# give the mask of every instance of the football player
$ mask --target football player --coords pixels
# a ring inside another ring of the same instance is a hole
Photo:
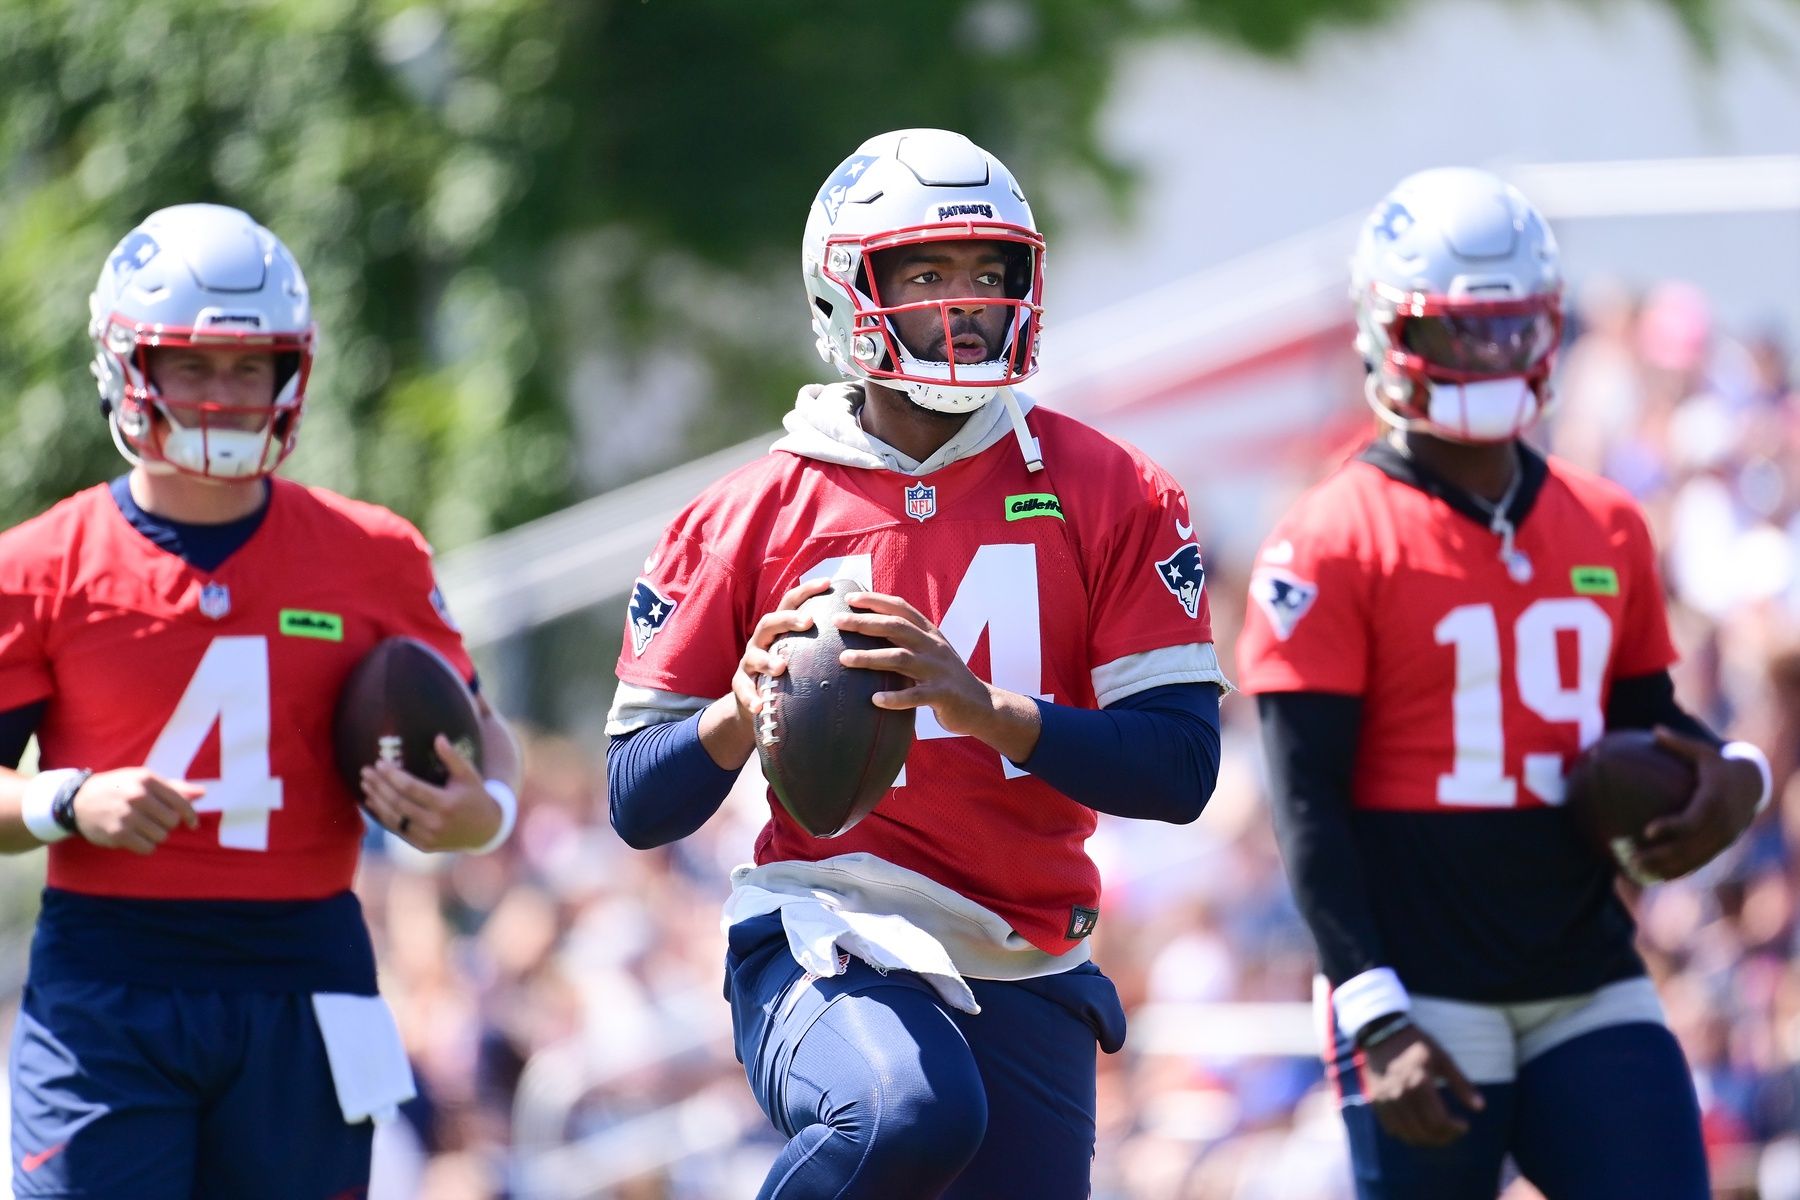
[[[517,753],[504,722],[480,700],[486,780],[445,738],[438,739],[449,782],[438,788],[385,764],[364,774],[361,796],[351,795],[333,765],[332,717],[338,690],[359,658],[383,637],[409,634],[435,647],[474,685],[473,667],[435,589],[428,547],[414,528],[389,511],[274,477],[298,435],[316,336],[306,286],[295,260],[276,237],[237,209],[191,203],[154,212],[111,252],[89,303],[101,406],[130,472],[84,491],[0,536],[0,851],[18,853],[48,844],[48,878],[11,1051],[13,1185],[17,1196],[98,1196],[152,1199],[361,1196],[369,1181],[372,1125],[412,1094],[412,1078],[391,1015],[377,993],[372,944],[351,886],[365,825],[357,804],[420,850],[489,850],[507,836],[516,809]],[[28,778],[12,770],[35,732],[41,772]]]
[[[898,671],[908,686],[877,695],[880,707],[916,710],[916,739],[901,776],[871,815],[831,841],[808,836],[776,802],[726,906],[727,982],[739,1054],[757,1100],[788,1143],[767,1176],[762,1197],[1086,1197],[1095,1135],[1095,1048],[1117,1050],[1124,1018],[1114,987],[1090,959],[1089,940],[1101,911],[1100,879],[1084,848],[1098,814],[1190,822],[1210,795],[1218,764],[1217,704],[1225,685],[1212,642],[1201,561],[1182,489],[1148,458],[1014,391],[1035,371],[1045,248],[1019,185],[1001,162],[959,134],[919,128],[866,141],[818,190],[804,231],[802,269],[817,347],[845,382],[803,388],[770,454],[708,488],[670,526],[634,589],[609,732],[611,819],[627,843],[650,848],[690,834],[714,812],[753,751],[758,676],[781,672],[771,640],[810,621],[793,610],[837,576],[862,584],[841,627],[885,638],[893,648],[845,652],[846,666]]]
[[[1768,797],[1768,766],[1754,746],[1723,742],[1676,704],[1668,670],[1675,657],[1645,517],[1622,489],[1538,453],[1519,436],[1545,408],[1561,320],[1559,252],[1547,224],[1519,192],[1483,171],[1439,168],[1410,176],[1376,207],[1362,229],[1352,263],[1352,290],[1368,400],[1387,428],[1361,454],[1303,496],[1266,540],[1255,566],[1239,664],[1244,689],[1258,696],[1276,825],[1288,874],[1320,950],[1327,1067],[1339,1087],[1362,1200],[1490,1200],[1507,1154],[1549,1198],[1699,1200],[1709,1195],[1693,1085],[1633,943],[1633,921],[1615,889],[1615,865],[1589,851],[1561,806],[1568,763],[1608,728],[1655,728],[1661,745],[1695,765],[1698,785],[1685,811],[1652,823],[1625,866],[1645,878],[1676,878],[1712,859],[1744,829]]]

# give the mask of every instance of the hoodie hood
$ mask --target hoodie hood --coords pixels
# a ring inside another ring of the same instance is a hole
[[[859,384],[847,382],[823,385],[809,385],[799,390],[794,407],[782,420],[786,432],[770,449],[833,464],[873,470],[889,470],[920,477],[960,460],[978,455],[1006,437],[1012,430],[1008,406],[1002,401],[1009,388],[971,413],[947,443],[925,461],[916,460],[865,432],[855,415],[862,398]],[[1014,392],[1022,415],[1034,406],[1030,398]]]

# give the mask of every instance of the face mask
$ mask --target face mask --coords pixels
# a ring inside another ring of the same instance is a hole
[[[1445,382],[1429,383],[1429,402],[1426,406],[1426,416],[1434,433],[1452,440],[1471,442],[1493,442],[1511,439],[1531,425],[1538,415],[1539,400],[1530,382],[1522,378],[1507,378],[1458,384]]]

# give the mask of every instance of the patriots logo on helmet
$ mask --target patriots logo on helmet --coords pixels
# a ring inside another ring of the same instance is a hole
[[[1398,201],[1388,200],[1377,213],[1375,217],[1375,231],[1379,236],[1391,241],[1403,236],[1414,223],[1414,218],[1408,209]]]
[[[817,200],[825,209],[829,220],[834,224],[848,191],[876,159],[874,155],[856,155],[846,160],[820,190]]]
[[[1198,546],[1192,542],[1179,548],[1172,556],[1155,564],[1158,574],[1165,586],[1180,602],[1190,618],[1197,618],[1205,575]]]
[[[123,279],[145,266],[156,256],[160,248],[154,238],[140,230],[134,230],[118,246],[109,260],[109,267],[116,278]]]
[[[640,578],[635,584],[629,607],[628,620],[635,654],[641,656],[654,636],[663,629],[678,607],[678,602],[663,595],[647,582]]]
[[[1253,598],[1266,614],[1277,637],[1284,641],[1288,639],[1296,626],[1309,610],[1318,594],[1318,586],[1285,571],[1263,569],[1252,576],[1250,591]]]

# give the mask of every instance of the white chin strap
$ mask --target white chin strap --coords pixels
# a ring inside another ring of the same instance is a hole
[[[109,412],[108,424],[116,449],[134,466],[140,466],[153,474],[174,474],[184,470],[217,479],[244,479],[258,477],[273,469],[280,457],[281,442],[264,431],[217,430],[208,433],[184,427],[169,418],[158,458],[146,458],[133,447],[121,428],[118,410]]]
[[[1518,377],[1462,383],[1432,382],[1412,386],[1425,388],[1424,420],[1407,419],[1383,401],[1384,388],[1372,374],[1365,385],[1368,400],[1385,422],[1399,428],[1418,429],[1449,440],[1465,442],[1498,442],[1512,439],[1531,426],[1541,413],[1538,395],[1528,380]]]
[[[257,477],[272,468],[280,447],[268,431],[215,430],[205,431],[184,428],[171,421],[160,448],[164,459],[178,467],[214,478],[239,479]]]

